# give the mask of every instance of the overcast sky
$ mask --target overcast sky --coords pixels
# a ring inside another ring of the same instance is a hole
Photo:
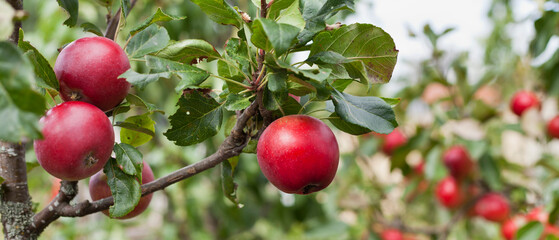
[[[421,33],[424,25],[428,22],[436,32],[440,32],[449,27],[453,27],[457,29],[441,40],[441,48],[453,53],[458,53],[464,51],[469,51],[470,61],[474,68],[480,69],[475,64],[480,64],[483,54],[482,41],[488,36],[491,26],[486,16],[491,0],[374,0],[360,0],[356,5],[356,15],[346,19],[346,23],[361,22],[371,23],[382,28],[392,36],[399,51],[398,61],[394,73],[394,80],[413,71],[406,62],[415,62],[428,58],[430,53],[426,38],[411,38],[408,34],[408,28],[417,33]],[[525,51],[529,42],[533,35],[532,24],[529,20],[512,27],[511,31],[515,37],[515,51]],[[515,17],[519,21],[537,18],[537,8],[536,1],[528,0],[513,0]]]

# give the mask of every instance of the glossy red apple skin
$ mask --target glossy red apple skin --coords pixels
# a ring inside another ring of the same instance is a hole
[[[473,170],[474,164],[470,157],[468,152],[463,146],[457,145],[448,149],[443,155],[443,162],[449,171],[450,175],[451,175],[458,179],[461,179],[471,174],[472,170]]]
[[[548,123],[547,127],[548,133],[551,137],[555,138],[559,138],[559,116],[555,116],[555,117],[551,119]]]
[[[513,240],[515,235],[518,230],[528,222],[526,218],[526,217],[518,215],[504,221],[501,226],[501,233],[506,240]]]
[[[396,229],[385,229],[381,234],[381,239],[384,240],[403,240],[404,238],[403,234],[398,230]]]
[[[109,185],[107,183],[107,176],[102,172],[104,171],[100,171],[93,176],[92,176],[89,182],[89,190],[92,200],[94,201],[108,197],[112,195],[110,189]],[[146,210],[150,203],[153,194],[149,194],[140,198],[140,200],[137,206],[131,212],[124,216],[117,219],[127,219],[132,218],[140,214]],[[144,160],[143,164],[142,175],[142,185],[153,181],[154,177],[152,170],[149,165]],[[109,211],[104,209],[103,214],[109,216]]]
[[[436,191],[436,196],[440,204],[448,208],[453,209],[460,206],[464,203],[465,198],[464,193],[461,188],[460,184],[455,178],[451,176],[447,176],[447,177],[443,179],[437,184]]]
[[[332,182],[337,170],[339,159],[339,150],[337,141],[333,133],[328,126],[316,118],[304,115],[290,115],[278,119],[271,123],[264,131],[259,140],[257,148],[257,157],[259,165],[263,173],[272,184],[282,191],[288,193],[307,194],[321,190],[325,188]]]
[[[539,108],[540,104],[540,102],[538,98],[533,92],[527,91],[519,91],[511,98],[510,105],[511,110],[518,116],[521,116],[524,112],[530,108],[534,107]]]
[[[474,209],[476,215],[480,216],[490,221],[497,222],[502,222],[506,220],[509,216],[510,208],[509,203],[507,199],[501,195],[496,193],[488,193],[476,202]]]
[[[382,150],[385,154],[390,155],[394,152],[395,149],[406,144],[407,140],[406,136],[398,129],[394,129],[391,133],[387,134],[384,138],[384,141],[382,146]]]
[[[34,140],[34,148],[39,164],[49,173],[53,176],[63,180],[76,181],[89,177],[102,169],[109,158],[113,149],[114,139],[114,132],[110,121],[104,113],[96,107],[88,103],[77,101],[73,101],[60,104],[49,110],[44,117],[39,120],[42,127],[43,140]]]
[[[131,85],[123,78],[117,77],[130,68],[130,63],[125,53],[121,47],[113,41],[107,38],[101,37],[85,37],[72,42],[63,49],[58,56],[54,67],[54,71],[60,83],[60,92],[61,98],[65,101],[77,100],[90,103],[105,111],[109,110],[121,103],[126,96]]]

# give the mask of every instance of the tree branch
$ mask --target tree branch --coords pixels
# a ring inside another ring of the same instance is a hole
[[[232,157],[240,155],[251,137],[243,131],[249,119],[257,113],[258,106],[257,102],[253,102],[238,118],[237,121],[230,134],[219,147],[215,153],[200,161],[175,171],[154,181],[141,186],[142,196],[161,190],[175,183],[193,176],[199,173],[214,167],[220,163]],[[74,182],[67,182],[63,181],[59,193],[50,204],[34,216],[33,223],[34,232],[40,233],[52,222],[62,216],[69,217],[78,217],[87,215],[107,209],[114,204],[112,196],[92,202],[88,201],[84,201],[73,205],[69,203],[74,197],[77,192],[77,187]]]
[[[0,141],[0,175],[4,180],[1,186],[0,212],[4,235],[4,239],[36,239],[37,235],[33,235],[30,231],[32,213],[32,206],[29,193],[27,179],[27,172],[25,158],[25,143],[12,143]],[[15,44],[17,44],[19,37],[19,30],[22,25],[21,20],[16,20],[13,24],[14,28],[9,40]],[[17,12],[23,10],[23,0],[6,0]]]

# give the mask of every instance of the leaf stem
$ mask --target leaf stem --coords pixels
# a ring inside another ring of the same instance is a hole
[[[312,102],[315,98],[314,96],[313,98],[308,100],[302,107],[300,111],[299,110],[298,114],[302,114],[301,113],[305,108],[306,106]]]
[[[255,86],[258,86],[259,85],[262,78],[266,69],[266,65],[262,65],[262,67],[258,76],[254,83]]]
[[[243,87],[250,90],[251,86],[249,86],[240,82],[233,80],[228,78],[222,77],[218,75],[211,74],[211,76],[225,81],[228,82],[236,84]]]
[[[245,78],[246,80],[250,82],[250,78],[236,65],[224,58],[219,58],[223,61],[230,66],[231,66],[241,73]]]
[[[265,86],[269,79],[268,75],[267,74],[264,78],[264,80],[259,85],[257,89],[257,91],[260,91],[261,90],[263,86]]]
[[[127,46],[128,45],[130,41],[133,36],[131,34],[130,36],[127,40],[124,46],[123,45],[123,50],[126,50]]]

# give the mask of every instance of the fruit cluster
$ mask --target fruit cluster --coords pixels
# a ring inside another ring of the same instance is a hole
[[[76,181],[93,176],[90,181],[89,188],[92,199],[96,200],[110,196],[111,192],[107,182],[107,176],[101,171],[111,156],[113,148],[115,136],[112,124],[104,111],[110,110],[122,102],[127,95],[130,85],[126,80],[117,77],[131,67],[127,56],[120,46],[110,39],[102,37],[85,37],[77,40],[67,45],[60,53],[53,68],[60,85],[60,95],[64,102],[47,111],[46,115],[40,119],[43,138],[34,142],[34,147],[38,162],[48,173],[57,178],[69,181]],[[151,194],[142,198],[136,208],[123,218],[129,218],[137,215],[146,209],[151,199]],[[144,162],[142,173],[142,182],[146,183],[154,180],[154,176],[148,164]]]
[[[559,236],[559,229],[548,222],[548,213],[541,207],[534,208],[526,214],[513,215],[509,200],[501,193],[491,191],[488,187],[478,183],[479,173],[477,162],[473,159],[465,146],[461,145],[454,145],[445,150],[441,158],[448,174],[435,185],[434,194],[440,205],[452,211],[465,210],[468,217],[480,217],[486,220],[500,224],[503,237],[508,240],[513,239],[518,230],[529,222],[538,221],[544,225],[544,231],[542,237],[549,235]],[[511,112],[521,117],[530,109],[540,110],[540,99],[531,91],[518,91],[510,100],[509,106]],[[381,140],[381,148],[385,155],[391,156],[400,148],[408,144],[408,139],[400,130],[396,129],[390,135],[378,135]],[[431,104],[451,97],[448,88],[434,84],[426,89],[422,98],[425,102]],[[559,138],[559,115],[548,121],[547,128],[548,135],[553,138]],[[494,95],[495,90],[488,87],[479,89],[492,93],[477,94],[473,97],[482,101],[487,105],[496,106],[494,99],[488,99],[487,95]],[[404,235],[397,229],[386,229],[381,233],[382,239],[404,239]],[[425,162],[421,161],[413,170],[414,174],[422,176]],[[427,188],[427,182],[424,178],[417,187],[417,191],[424,192]]]

